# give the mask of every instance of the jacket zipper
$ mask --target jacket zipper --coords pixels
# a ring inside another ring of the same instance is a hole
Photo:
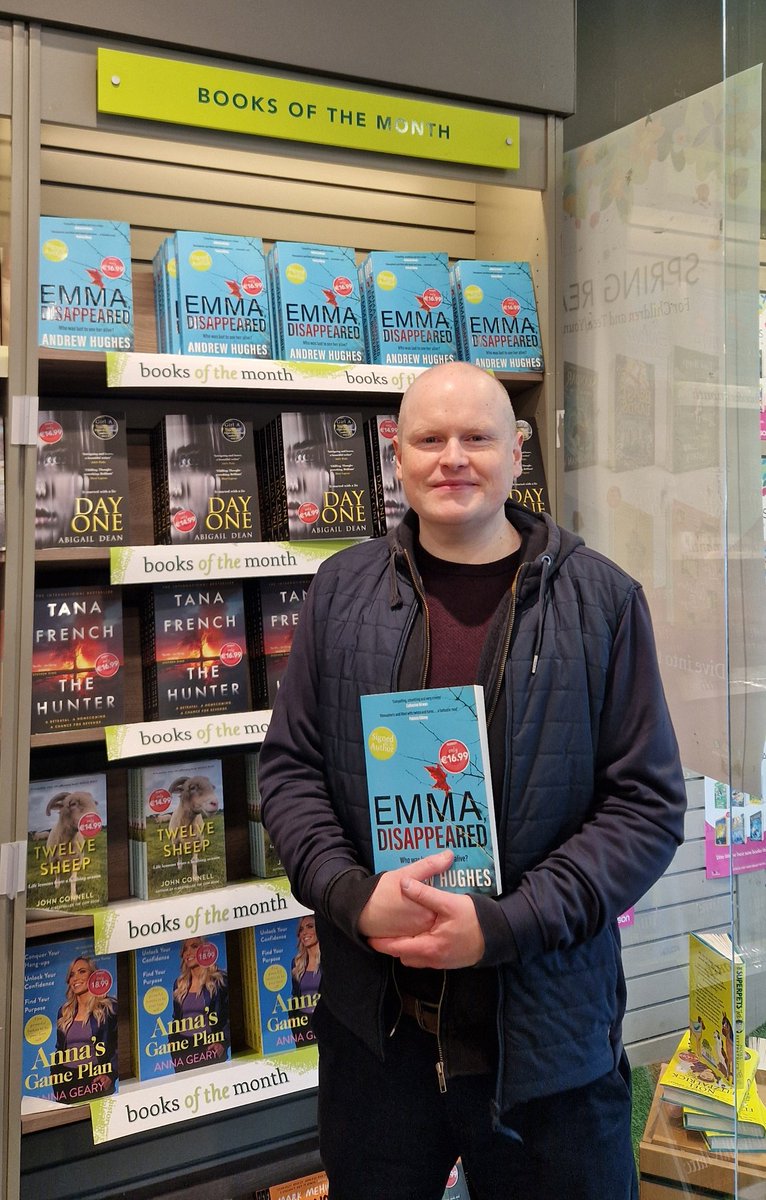
[[[437,1030],[436,1034],[438,1058],[435,1066],[440,1093],[443,1094],[447,1092],[447,1085],[444,1059],[441,1036],[442,1022],[442,1009],[446,992],[447,975],[446,968],[442,972],[442,985],[437,1008]]]
[[[491,703],[487,708],[487,724],[491,720],[498,702],[510,646],[512,631],[515,618],[515,611],[517,599],[517,583],[524,569],[523,565],[517,571],[512,584],[511,595],[511,604],[507,624],[503,648]]]
[[[420,585],[419,578],[410,558],[409,551],[405,550],[403,552],[413,585],[422,605],[425,624],[425,650],[420,687],[425,689],[430,658],[430,619],[426,597]]]

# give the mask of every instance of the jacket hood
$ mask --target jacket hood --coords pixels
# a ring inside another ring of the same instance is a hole
[[[572,552],[584,543],[582,538],[558,525],[547,513],[537,514],[510,499],[505,502],[506,517],[522,536],[525,545],[524,562],[528,568],[525,574],[525,583],[537,586],[534,581],[545,566],[548,580],[552,578]],[[419,518],[410,507],[398,526],[387,533],[391,569],[394,575],[397,565],[403,558],[414,570],[414,553],[418,544]]]

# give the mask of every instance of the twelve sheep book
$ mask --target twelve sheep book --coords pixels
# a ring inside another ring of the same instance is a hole
[[[103,906],[108,900],[107,839],[107,781],[104,772],[31,781],[29,787],[26,903],[28,908],[75,911]]]
[[[169,762],[130,769],[128,786],[128,815],[130,884],[131,894],[141,899],[159,899],[165,896],[184,895],[224,886],[227,880],[222,765],[219,758],[184,762]]]

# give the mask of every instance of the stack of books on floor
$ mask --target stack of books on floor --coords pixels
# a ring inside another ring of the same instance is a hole
[[[766,1102],[755,1078],[759,1063],[759,1046],[745,1045],[745,963],[726,932],[690,933],[689,1029],[685,1031],[659,1082],[663,1101],[682,1106],[684,1128],[700,1133],[708,1149],[714,1151],[766,1152]]]

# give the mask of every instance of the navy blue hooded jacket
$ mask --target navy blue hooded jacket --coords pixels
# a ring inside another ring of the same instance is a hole
[[[625,997],[617,920],[665,871],[683,837],[685,791],[676,742],[662,689],[646,598],[637,581],[551,520],[508,502],[505,514],[524,537],[525,555],[511,592],[495,617],[482,654],[478,680],[485,688],[503,888],[502,897],[473,896],[485,940],[483,965],[497,968],[499,987],[498,1112],[529,1098],[583,1086],[613,1068],[620,1054]],[[355,925],[375,883],[359,701],[360,695],[424,686],[428,649],[428,617],[414,560],[418,518],[410,511],[396,532],[340,552],[321,566],[308,595],[260,758],[262,815],[299,900],[316,913],[323,968],[322,1004],[381,1057],[385,1053],[384,1003],[392,960],[370,951]]]

